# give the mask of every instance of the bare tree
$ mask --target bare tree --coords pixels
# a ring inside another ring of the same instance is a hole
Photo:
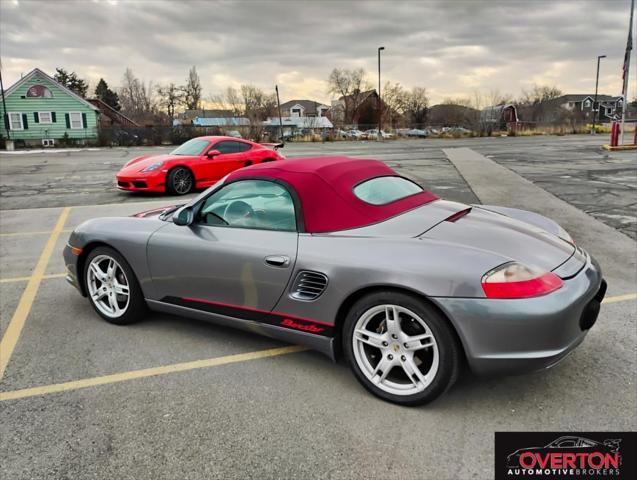
[[[404,115],[404,110],[407,93],[402,86],[398,83],[391,84],[389,81],[384,86],[382,92],[382,115],[388,122],[391,128],[393,127],[398,115]]]
[[[371,88],[369,84],[364,80],[365,72],[363,68],[351,70],[334,68],[328,79],[328,92],[339,97],[339,106],[342,111],[342,121],[346,124],[352,124],[359,109],[366,97],[362,94]]]
[[[189,71],[188,77],[184,89],[184,101],[187,109],[195,110],[200,108],[202,93],[202,88],[199,76],[195,65]]]
[[[256,86],[244,84],[237,89],[229,86],[223,93],[210,96],[210,101],[219,108],[231,112],[233,116],[239,116],[246,117],[250,123],[250,137],[256,140],[260,139],[263,133],[263,121],[270,116],[274,116],[276,111],[276,97],[275,93],[269,94]]]
[[[404,98],[403,111],[408,118],[410,123],[418,128],[422,128],[426,124],[429,105],[429,97],[428,99],[426,88],[422,87],[415,87],[410,91],[406,92]]]
[[[536,83],[530,91],[522,90],[522,95],[518,101],[522,104],[535,104],[549,101],[562,96],[562,91],[555,86],[537,85]]]
[[[241,99],[243,102],[243,110],[246,117],[250,120],[251,124],[256,124],[267,119],[268,116],[274,115],[276,107],[276,94],[268,94],[259,88],[251,85],[241,85],[240,90]]]
[[[180,86],[176,86],[173,82],[165,86],[157,86],[157,93],[159,97],[158,102],[160,106],[166,109],[166,113],[171,119],[174,118],[176,108],[184,102],[184,89]]]
[[[524,90],[518,102],[520,105],[520,110],[524,112],[524,117],[533,122],[545,122],[550,120],[550,117],[556,113],[556,108],[551,108],[551,102],[563,94],[556,86],[534,85],[530,91]]]
[[[236,117],[243,116],[245,112],[245,106],[239,91],[233,87],[229,87],[222,93],[214,94],[209,97],[209,102],[211,103],[220,109],[229,111],[231,115]]]
[[[119,97],[123,112],[135,120],[142,120],[146,119],[152,114],[156,113],[156,105],[153,86],[151,82],[146,83],[136,77],[130,68],[127,68],[122,79],[122,84],[119,90]]]
[[[473,108],[473,104],[472,99],[464,97],[448,97],[443,100],[442,105],[449,105],[460,106],[468,108]]]

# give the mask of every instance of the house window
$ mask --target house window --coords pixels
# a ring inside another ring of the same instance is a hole
[[[38,117],[39,123],[44,124],[49,124],[53,123],[52,118],[52,113],[50,112],[38,112]]]
[[[70,128],[73,129],[80,129],[84,128],[84,127],[82,119],[82,114],[79,112],[71,112],[69,113],[70,121]]]
[[[297,117],[301,116],[301,109],[299,108],[293,108],[291,111],[293,117]]]
[[[586,108],[590,108],[591,106],[591,101],[587,99],[584,103],[584,105]]]
[[[16,112],[11,112],[8,114],[9,122],[9,126],[10,130],[23,130],[24,128],[22,118],[23,120],[22,113]]]
[[[27,98],[51,98],[53,97],[52,93],[48,87],[41,85],[33,85],[27,90],[26,95]]]

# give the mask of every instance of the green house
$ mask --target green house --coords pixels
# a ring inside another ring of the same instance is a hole
[[[6,110],[0,102],[0,112],[5,121],[2,135],[5,139],[10,138],[18,145],[33,146],[57,146],[62,141],[74,144],[83,144],[95,142],[98,136],[97,130],[99,109],[64,86],[57,82],[53,78],[36,68],[23,77],[4,92],[4,102]]]

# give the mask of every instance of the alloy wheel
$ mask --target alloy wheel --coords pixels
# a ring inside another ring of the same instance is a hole
[[[116,260],[107,255],[99,255],[92,259],[87,270],[87,281],[88,293],[94,305],[101,313],[110,318],[117,318],[122,316],[126,311],[130,302],[130,284],[122,267]]]
[[[173,187],[175,191],[179,194],[185,194],[191,191],[192,185],[192,175],[185,169],[182,168],[175,171],[173,178]]]
[[[436,338],[424,319],[407,308],[398,305],[384,304],[369,308],[357,320],[352,337],[354,357],[360,369],[369,381],[382,390],[388,393],[402,396],[413,395],[426,389],[435,378],[439,365],[439,351]]]

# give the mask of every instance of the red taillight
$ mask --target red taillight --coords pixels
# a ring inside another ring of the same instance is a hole
[[[562,287],[563,283],[562,279],[552,272],[546,272],[533,267],[528,267],[519,263],[513,262],[501,266],[487,273],[482,280],[482,286],[487,298],[502,299],[528,298],[545,295],[554,291]]]

